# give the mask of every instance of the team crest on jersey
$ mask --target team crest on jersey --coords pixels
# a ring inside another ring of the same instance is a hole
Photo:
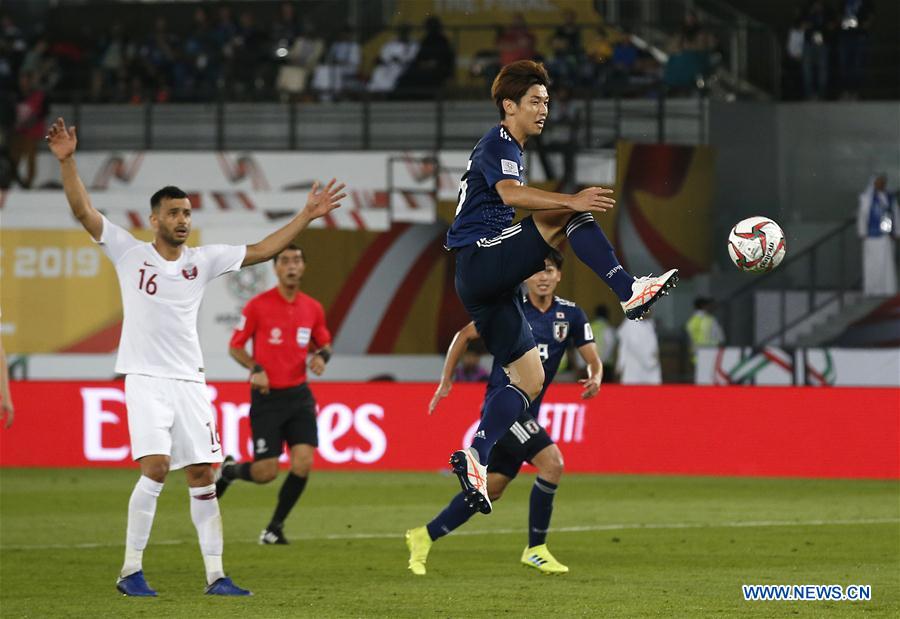
[[[198,275],[198,270],[197,266],[192,264],[187,264],[182,270],[182,274],[185,279],[190,280],[195,279]]]
[[[565,321],[555,321],[553,324],[553,335],[555,340],[559,342],[563,342],[567,338],[569,331],[569,322]]]
[[[280,328],[275,327],[270,330],[270,337],[268,341],[271,344],[275,345],[279,345],[283,343],[282,338],[282,332]]]

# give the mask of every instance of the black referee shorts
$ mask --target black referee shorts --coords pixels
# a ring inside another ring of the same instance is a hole
[[[551,249],[538,231],[532,217],[528,217],[506,229],[496,238],[483,240],[457,251],[455,281],[457,293],[476,325],[477,329],[487,348],[498,362],[505,366],[519,358],[535,345],[531,329],[524,316],[519,297],[520,286],[525,279],[544,269],[544,261]]]
[[[314,447],[318,446],[316,412],[316,403],[308,385],[305,383],[298,386],[282,389],[272,389],[266,396],[255,390],[251,391],[250,421],[253,439],[255,461],[281,456],[285,441],[289,447],[298,444],[307,444]]]
[[[555,443],[542,426],[536,421],[532,415],[524,411],[506,434],[501,437],[492,450],[489,458],[488,473],[498,473],[510,478],[515,478],[524,462],[531,462],[533,458],[545,448]]]

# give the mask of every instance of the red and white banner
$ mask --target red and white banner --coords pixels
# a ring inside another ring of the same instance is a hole
[[[606,386],[595,400],[582,401],[576,385],[558,385],[550,388],[538,419],[560,446],[569,472],[638,473],[900,479],[900,398],[896,389],[858,388],[826,389],[763,387],[636,387]],[[473,432],[484,391],[484,385],[458,384],[433,417],[425,413],[435,385],[378,383],[318,383],[313,387],[319,406],[318,468],[366,470],[434,470],[446,468],[449,454],[463,444]],[[0,431],[0,466],[135,466],[130,462],[123,382],[28,382],[12,383],[17,413],[14,427]],[[217,414],[224,453],[246,460],[252,452],[248,419],[249,395],[246,383],[214,383],[209,386]]]

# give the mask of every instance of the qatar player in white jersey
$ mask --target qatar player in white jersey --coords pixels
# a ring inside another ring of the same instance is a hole
[[[91,204],[87,191],[78,175],[74,157],[77,143],[76,127],[67,127],[61,117],[51,126],[47,138],[51,150],[60,162],[64,190],[73,214],[114,264],[121,289],[124,318],[115,372],[124,374],[132,457],[139,462],[141,474],[129,500],[125,558],[116,588],[126,595],[156,596],[142,575],[142,555],[149,538],[157,501],[168,472],[184,467],[189,485],[191,516],[197,530],[206,570],[208,595],[249,595],[226,576],[222,566],[223,538],[212,464],[223,461],[214,413],[205,382],[202,356],[195,324],[205,285],[219,276],[267,260],[288,246],[309,223],[339,206],[344,186],[333,179],[322,190],[315,184],[303,210],[286,225],[255,244],[243,246],[213,245],[191,248],[184,245],[191,230],[191,205],[185,193],[176,187],[165,187],[152,196],[150,222],[156,234],[153,242],[142,242],[104,217]]]

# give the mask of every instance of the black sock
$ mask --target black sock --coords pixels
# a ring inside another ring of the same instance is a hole
[[[228,480],[241,479],[247,481],[252,481],[252,477],[250,471],[252,463],[246,462],[224,467],[222,470],[222,477]]]
[[[279,492],[279,499],[271,521],[268,528],[274,528],[278,529],[282,528],[283,523],[298,500],[304,489],[307,482],[307,478],[298,476],[289,472]]]

